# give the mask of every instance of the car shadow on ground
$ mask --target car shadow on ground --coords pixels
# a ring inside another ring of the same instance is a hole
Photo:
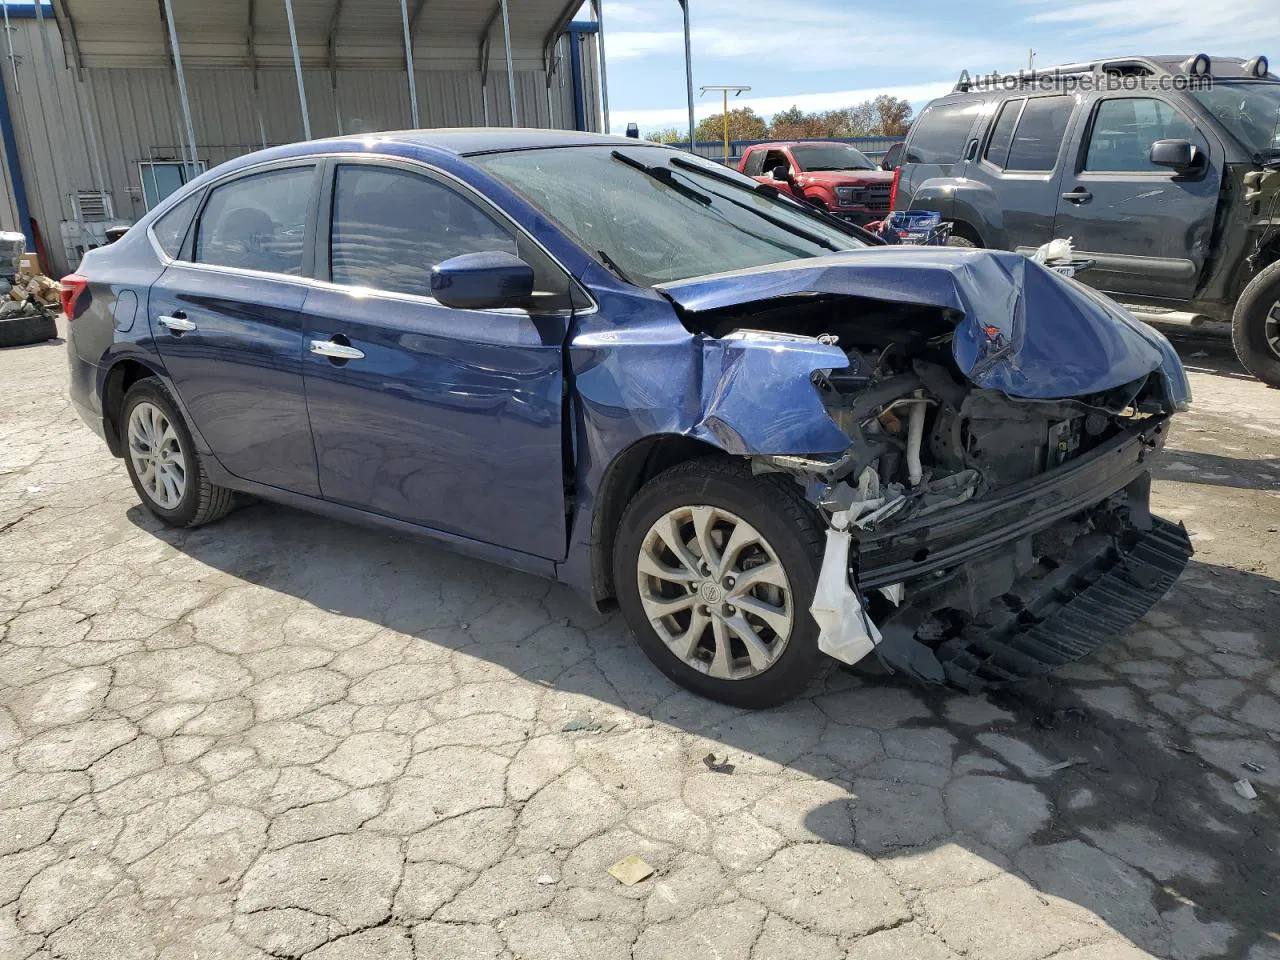
[[[17,345],[2,348],[7,352],[24,351],[42,347],[59,346],[63,345],[67,342],[60,336],[43,341]]]
[[[1251,573],[1193,562],[1175,591],[1127,639],[1057,677],[993,692],[988,700],[887,675],[877,668],[827,666],[805,697],[772,711],[752,712],[724,707],[679,690],[643,658],[618,614],[598,614],[565,588],[412,540],[395,538],[268,504],[252,504],[210,528],[170,531],[137,506],[128,512],[133,522],[187,555],[243,582],[363,622],[416,637],[426,658],[434,645],[469,655],[550,691],[560,709],[547,731],[591,730],[621,710],[696,737],[685,758],[693,776],[724,777],[723,791],[747,790],[755,774],[795,771],[839,789],[808,805],[801,832],[809,838],[849,846],[892,864],[949,844],[1023,878],[1041,892],[1080,904],[1144,949],[1168,956],[1170,916],[1191,917],[1191,941],[1220,921],[1232,925],[1212,952],[1242,958],[1260,941],[1280,950],[1280,884],[1274,867],[1280,843],[1280,755],[1273,736],[1190,701],[1182,692],[1215,654],[1197,628],[1210,626],[1249,648],[1236,660],[1273,665],[1280,661],[1280,637],[1268,619],[1278,583]],[[1246,802],[1231,791],[1235,776],[1255,776],[1262,797]],[[736,764],[728,776],[701,768],[703,749]],[[1230,774],[1244,756],[1259,756],[1266,772]],[[1275,670],[1251,681],[1279,686]],[[263,622],[262,630],[282,630],[283,622]]]
[[[1157,322],[1152,324],[1170,340],[1186,369],[1194,372],[1212,374],[1232,379],[1255,381],[1254,377],[1243,368],[1235,353],[1228,326],[1220,326],[1210,329],[1196,328],[1181,324],[1162,324]]]
[[[1154,479],[1198,484],[1260,490],[1280,491],[1280,457],[1262,459],[1239,457],[1181,449],[1169,449],[1153,464],[1152,472]]]

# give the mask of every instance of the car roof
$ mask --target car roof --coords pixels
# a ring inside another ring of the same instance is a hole
[[[572,146],[637,144],[637,139],[596,133],[554,129],[487,127],[459,127],[393,131],[368,134],[372,138],[428,147],[464,156],[495,152]]]
[[[826,146],[833,145],[854,146],[839,140],[833,140],[814,139],[810,140],[789,140],[769,141],[751,145],[746,149],[750,150],[800,146]]]
[[[282,144],[238,156],[212,169],[187,186],[205,183],[244,168],[273,161],[297,160],[337,153],[356,152],[376,156],[380,154],[402,155],[406,152],[439,159],[441,154],[465,157],[494,153],[561,147],[597,146],[622,146],[670,149],[659,144],[625,137],[575,131],[522,128],[440,128],[432,129],[370,132]]]

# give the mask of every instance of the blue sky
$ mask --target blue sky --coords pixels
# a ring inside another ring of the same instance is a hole
[[[1073,4],[1060,0],[942,2],[927,0],[854,4],[846,0],[690,0],[695,93],[701,84],[747,84],[754,89],[740,98],[765,116],[794,103],[808,110],[847,106],[883,92],[907,98],[918,108],[950,88],[962,67],[973,73],[1023,68],[1031,47],[1040,66],[1110,55],[1206,52],[1226,56],[1266,55],[1280,66],[1280,0],[1099,0]],[[642,130],[687,125],[681,11],[677,0],[603,0],[611,119],[614,132],[623,132],[628,121],[638,122]],[[718,94],[697,99],[697,117],[720,112]]]

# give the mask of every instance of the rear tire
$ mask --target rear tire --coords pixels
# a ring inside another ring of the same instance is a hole
[[[952,247],[969,248],[978,248],[978,245],[972,241],[962,236],[953,234],[948,238],[947,245]]]
[[[644,653],[674,682],[696,693],[737,707],[762,708],[778,705],[803,691],[818,665],[818,628],[809,612],[821,564],[825,537],[819,517],[791,480],[776,474],[753,476],[745,463],[720,458],[705,458],[676,465],[642,487],[628,505],[622,517],[613,556],[614,578],[620,606]],[[698,523],[703,522],[713,559],[709,572],[689,569],[705,560]],[[679,612],[659,615],[667,603]],[[674,551],[667,545],[672,537],[681,541]],[[656,577],[647,572],[660,569],[665,575]]]
[[[1252,374],[1270,387],[1280,388],[1280,260],[1263,269],[1246,287],[1237,302],[1232,319],[1232,338],[1235,351],[1242,365]]]
[[[210,483],[189,430],[169,392],[158,378],[150,377],[137,381],[126,393],[120,414],[119,435],[123,438],[126,469],[144,507],[168,526],[183,528],[197,527],[221,518],[234,507],[233,491]]]

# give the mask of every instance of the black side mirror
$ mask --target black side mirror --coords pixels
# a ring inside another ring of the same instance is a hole
[[[782,166],[777,166],[770,169],[769,174],[772,180],[786,184],[790,182],[790,173],[789,168]]]
[[[532,267],[512,254],[500,251],[489,251],[458,255],[432,267],[431,288],[433,297],[444,306],[460,309],[493,309],[526,305],[533,294],[534,286],[534,272]]]
[[[1196,166],[1198,158],[1198,149],[1188,141],[1183,139],[1166,139],[1153,142],[1150,149],[1149,159],[1152,164],[1170,168],[1180,172],[1186,171]]]

